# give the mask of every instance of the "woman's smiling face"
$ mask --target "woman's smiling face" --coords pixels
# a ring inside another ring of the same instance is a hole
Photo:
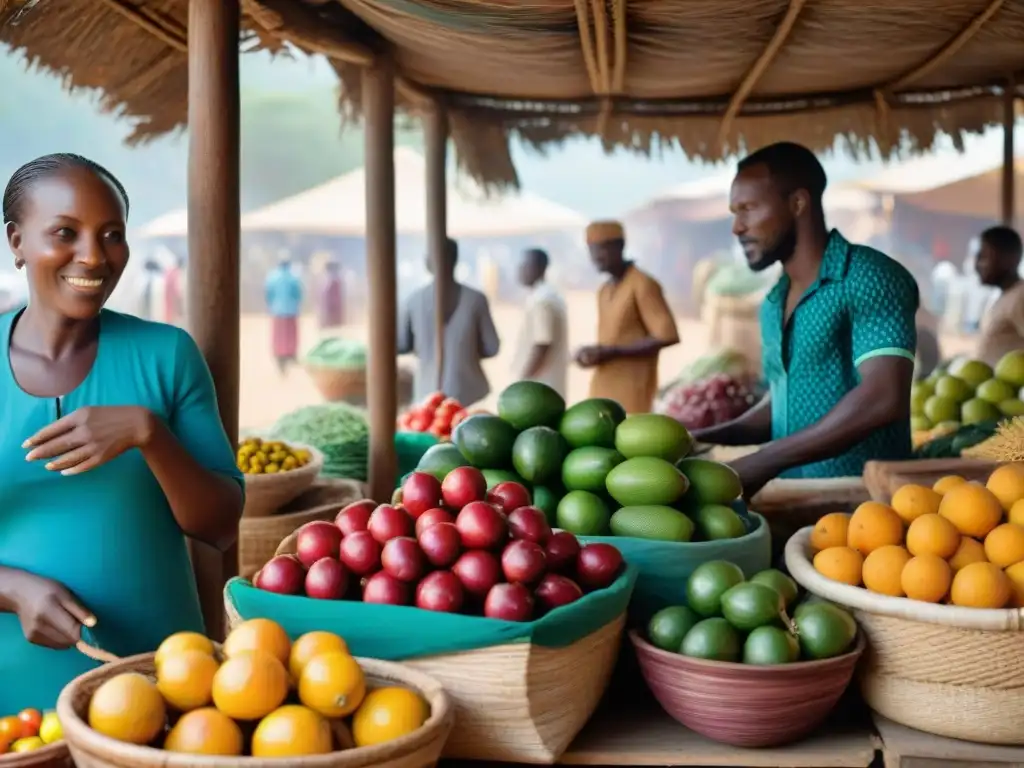
[[[96,316],[115,288],[128,262],[129,250],[125,236],[126,204],[119,191],[105,178],[88,167],[68,165],[31,180],[18,207],[17,221],[7,222],[8,242],[18,262],[26,267],[31,302],[70,319],[86,320]]]

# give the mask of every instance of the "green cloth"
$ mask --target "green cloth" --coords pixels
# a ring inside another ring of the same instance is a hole
[[[751,512],[741,516],[750,531],[747,535],[736,539],[695,542],[669,542],[623,537],[580,536],[580,540],[587,542],[606,542],[618,548],[627,562],[639,572],[629,611],[631,624],[645,624],[653,614],[664,607],[686,604],[686,581],[698,565],[714,560],[726,560],[739,566],[748,578],[761,571],[771,567],[771,534],[766,521],[757,513]]]
[[[851,244],[834,229],[827,243],[817,281],[802,296],[788,323],[783,323],[789,280],[784,274],[763,302],[760,315],[764,375],[771,392],[772,440],[789,436],[818,422],[861,382],[858,366],[876,356],[898,356],[914,361],[916,346],[916,314],[919,304],[918,286],[911,274],[896,261],[869,247]],[[902,460],[911,458],[910,420],[889,425],[879,430],[841,456],[789,470],[781,476],[788,478],[822,478],[861,475],[868,460]]]
[[[400,431],[395,433],[395,442],[398,466],[396,487],[400,487],[406,476],[413,472],[428,449],[440,442],[437,438],[429,433],[409,432]]]
[[[637,574],[636,569],[630,565],[611,587],[588,594],[576,602],[557,609],[532,622],[512,622],[473,616],[427,611],[409,607],[369,604],[356,601],[329,601],[276,594],[257,589],[241,578],[234,578],[227,585],[228,598],[243,619],[266,617],[278,622],[293,639],[309,631],[324,630],[342,635],[354,655],[389,660],[397,660],[464,651],[510,643],[529,642],[548,647],[564,647],[602,628],[625,611],[631,597]]]

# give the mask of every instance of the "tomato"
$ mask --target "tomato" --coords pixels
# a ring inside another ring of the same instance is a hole
[[[466,418],[468,414],[465,409],[460,409],[454,413],[451,419],[450,423],[452,428],[456,427],[460,423]]]
[[[412,431],[419,432],[426,432],[431,422],[429,419],[420,414],[418,414],[411,419],[409,426]]]
[[[434,392],[423,401],[423,406],[432,410],[436,409],[445,399],[445,396],[443,392]]]
[[[23,725],[23,737],[34,737],[38,734],[42,719],[42,714],[38,709],[28,708],[21,711],[17,716]]]
[[[458,410],[462,408],[461,404],[457,399],[449,397],[444,400],[440,405],[440,407],[451,408]]]
[[[25,732],[25,726],[18,716],[7,716],[0,719],[0,740],[4,740],[9,744],[27,735]]]

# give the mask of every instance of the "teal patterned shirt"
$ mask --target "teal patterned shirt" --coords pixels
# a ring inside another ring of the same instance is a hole
[[[851,244],[834,229],[827,242],[817,281],[803,295],[787,323],[783,322],[789,279],[784,275],[768,294],[760,312],[764,374],[771,394],[772,440],[789,436],[818,422],[862,381],[857,367],[874,356],[898,356],[914,361],[916,346],[916,314],[919,302],[918,288],[912,275],[898,262],[869,247]],[[883,427],[841,456],[791,469],[781,476],[788,478],[822,478],[861,475],[867,460],[901,460],[911,458],[910,419]]]

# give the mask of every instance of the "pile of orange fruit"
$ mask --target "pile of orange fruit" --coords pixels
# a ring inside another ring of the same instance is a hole
[[[1003,464],[993,471],[984,484],[953,475],[940,478],[931,488],[911,483],[898,489],[888,505],[865,501],[850,515],[835,512],[819,519],[811,535],[815,569],[828,578],[888,596],[974,608],[995,609],[1024,606],[1024,463]]]
[[[42,713],[38,710],[28,707],[17,714],[0,718],[0,754],[31,752],[52,743],[62,740],[63,736],[61,725],[55,712]]]
[[[219,650],[207,637],[194,633],[172,634],[160,646],[154,659],[155,679],[136,673],[123,673],[109,678],[94,693],[89,703],[88,724],[95,730],[119,741],[158,747],[171,752],[205,755],[270,757],[298,757],[384,743],[420,728],[430,715],[429,706],[418,693],[402,687],[368,688],[364,673],[340,636],[326,632],[310,632],[292,642],[282,627],[268,619],[251,619],[234,628]]]

